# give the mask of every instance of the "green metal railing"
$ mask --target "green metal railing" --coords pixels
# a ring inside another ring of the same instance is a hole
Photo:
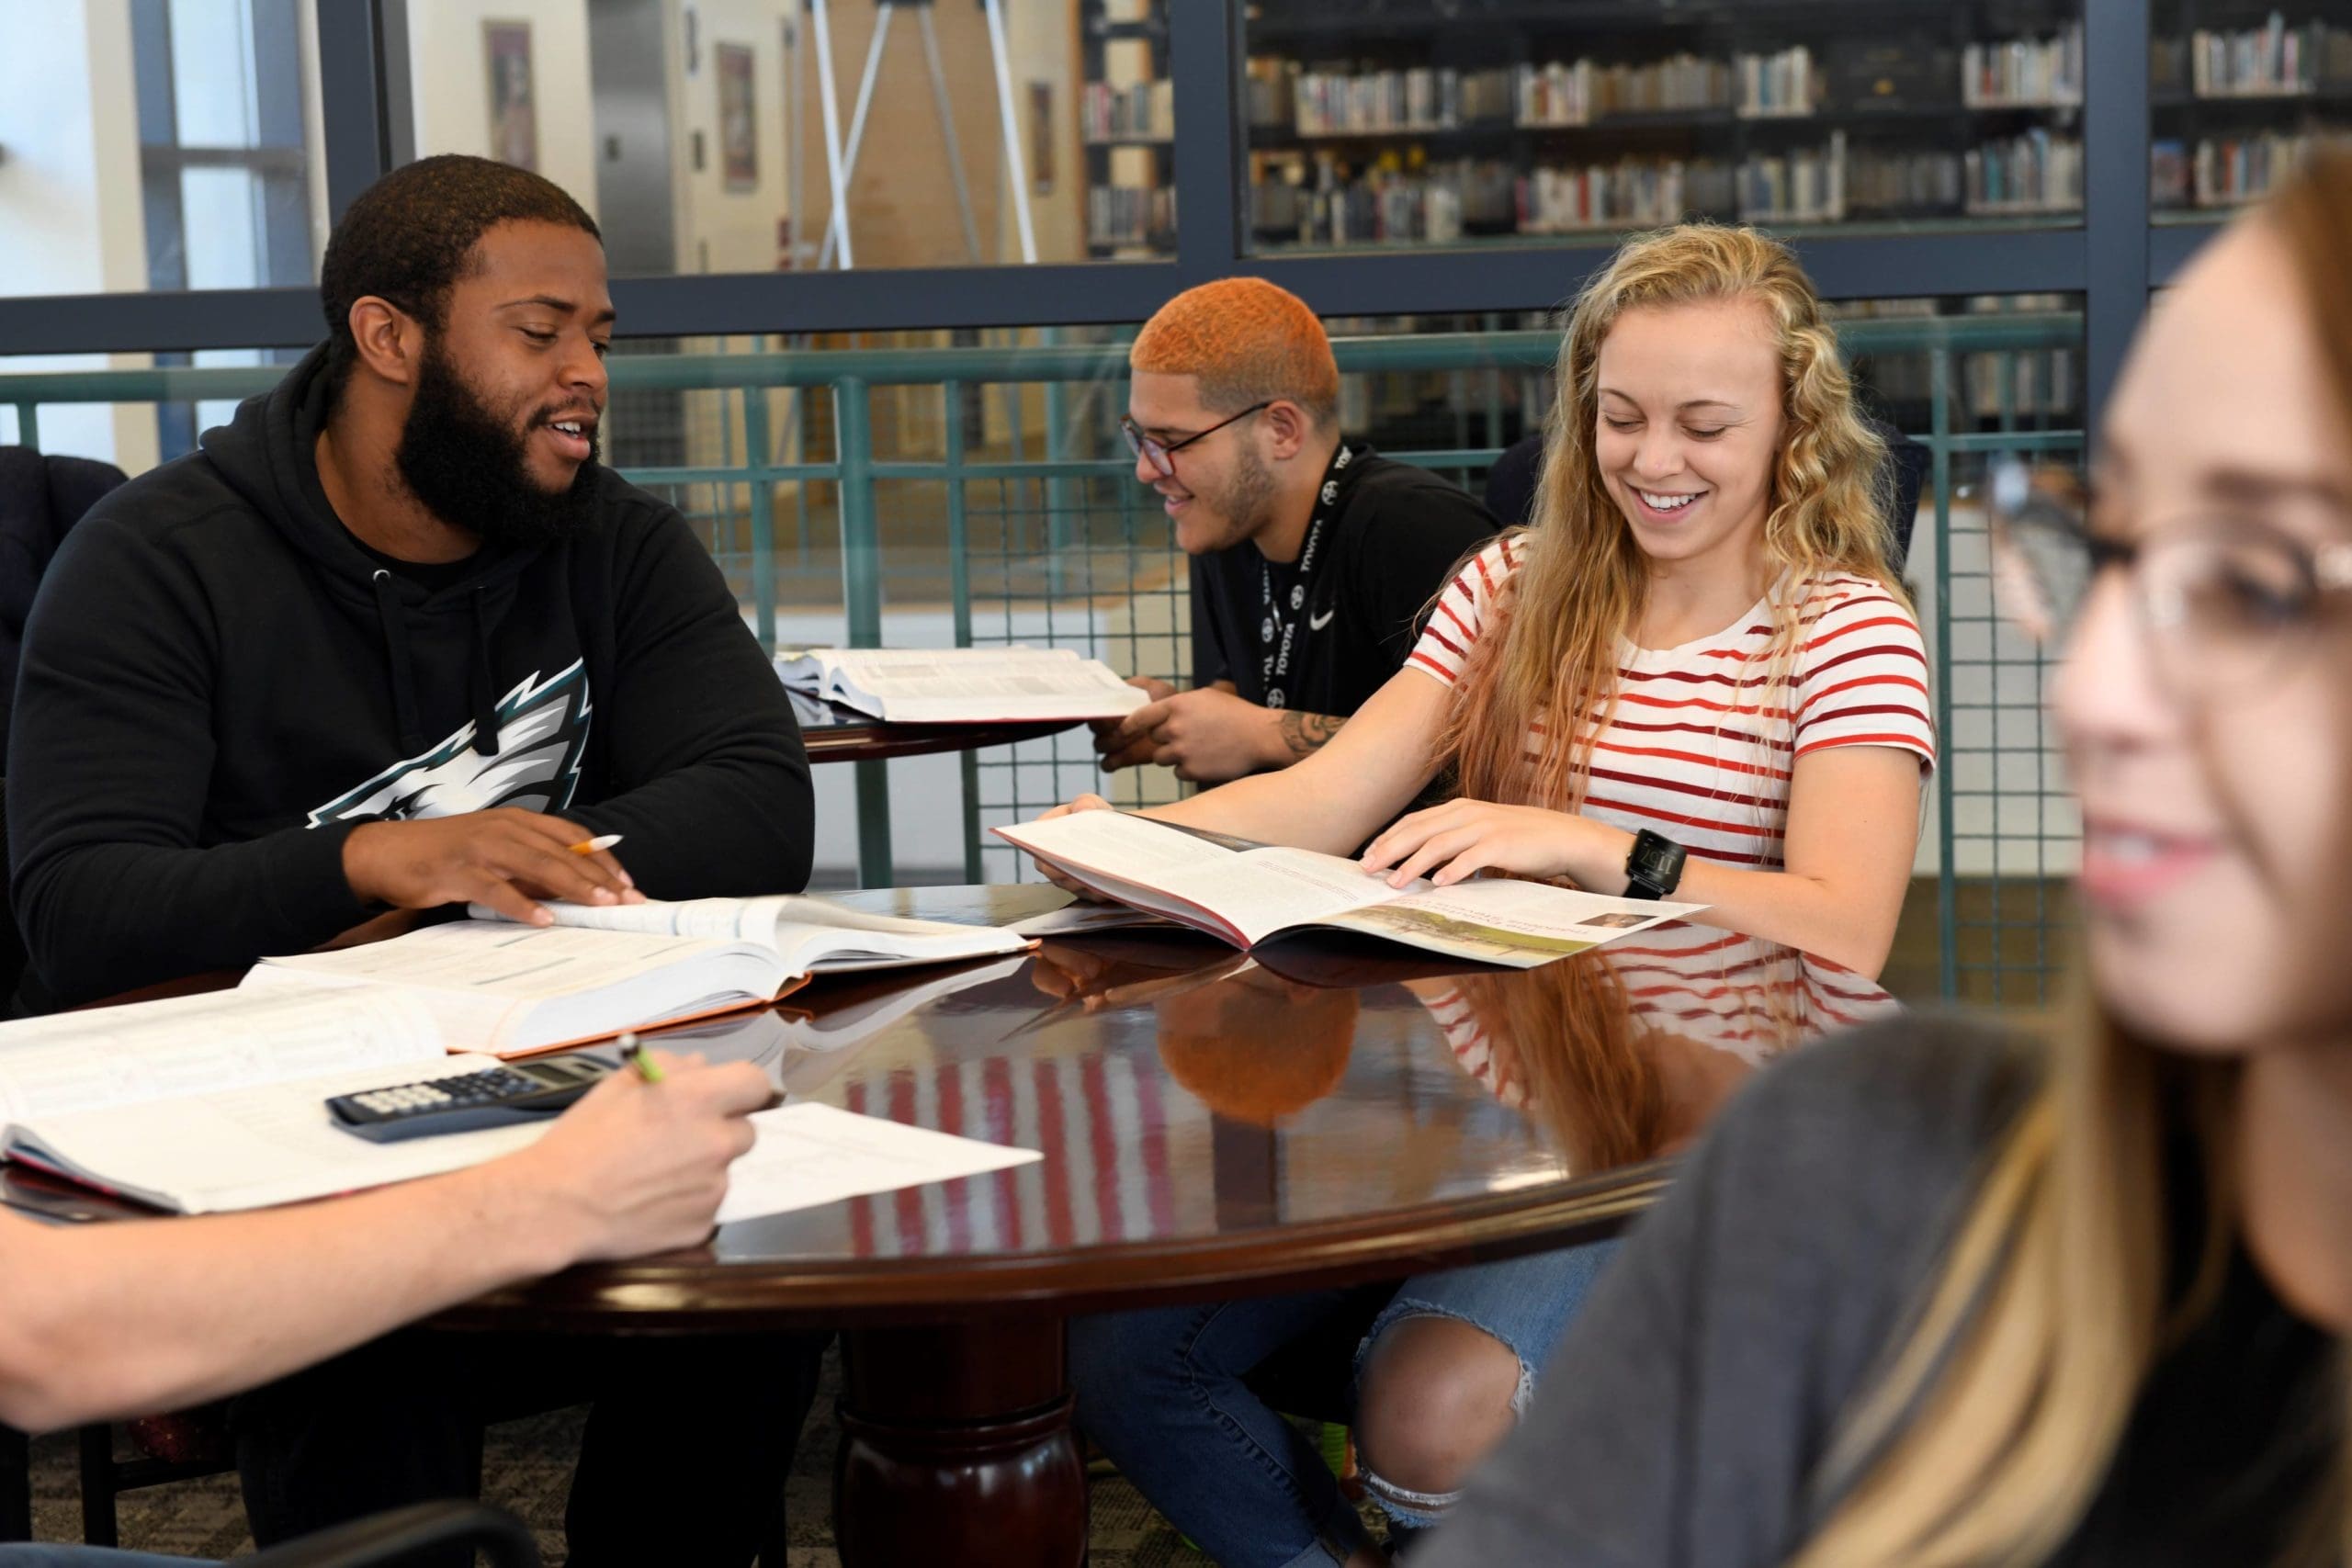
[[[840,608],[853,647],[883,642],[886,571],[909,554],[885,547],[886,523],[918,512],[937,524],[954,643],[1065,642],[1103,656],[1125,636],[1124,672],[1177,675],[1173,650],[1183,642],[1182,567],[1156,509],[1143,509],[1107,417],[1080,420],[1072,386],[1106,393],[1125,379],[1125,346],[1107,343],[993,347],[616,355],[609,364],[614,389],[719,395],[718,462],[622,466],[630,479],[676,498],[734,574],[762,642],[774,649],[785,573],[806,593],[827,508],[810,498],[829,489]],[[2064,799],[2041,728],[2040,652],[2007,639],[1994,621],[1980,516],[1952,503],[1992,454],[2079,455],[2083,435],[2029,411],[2061,398],[2044,382],[2084,339],[2079,314],[2053,312],[1853,320],[1838,329],[1849,356],[1926,356],[1928,427],[1912,433],[1932,449],[1932,529],[1913,542],[1912,577],[1928,604],[1942,762],[1936,778],[1940,992],[2038,1002],[2054,968],[2051,891],[2069,869]],[[1556,333],[1513,331],[1340,339],[1333,345],[1344,376],[1444,378],[1454,446],[1387,454],[1471,480],[1498,456],[1504,389],[1540,398],[1559,345]],[[1057,739],[963,761],[963,874],[1021,874],[1020,862],[982,830],[1092,784],[1091,748]],[[0,408],[14,408],[19,442],[39,446],[42,408],[67,404],[180,403],[245,397],[275,384],[280,366],[65,371],[0,376]],[[898,388],[935,389],[943,409],[935,457],[877,452],[876,393]],[[887,765],[857,763],[855,783],[860,878],[870,886],[894,879]],[[1007,396],[999,440],[975,439],[968,393]],[[1018,391],[1036,385],[1051,392],[1043,433],[1024,428]],[[942,490],[937,509],[886,507],[884,497]],[[779,548],[779,491],[792,491],[794,549]],[[830,412],[831,457],[805,457]],[[1001,612],[993,628],[976,620],[976,606]],[[707,509],[685,504],[698,487],[715,497]],[[1167,617],[1166,631],[1140,629],[1150,615]],[[1487,440],[1470,445],[1474,413]]]

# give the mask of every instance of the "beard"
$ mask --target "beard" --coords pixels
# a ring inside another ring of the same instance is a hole
[[[417,500],[446,523],[473,534],[486,545],[536,550],[576,533],[591,514],[598,465],[596,437],[591,435],[591,454],[562,490],[549,491],[534,480],[527,466],[527,443],[537,422],[521,423],[519,409],[503,415],[474,392],[435,341],[429,343],[419,367],[419,382],[393,457],[399,475]]]
[[[1276,477],[1253,450],[1244,449],[1236,457],[1227,479],[1212,494],[1199,497],[1226,524],[1221,539],[1211,548],[1227,549],[1256,536],[1272,518],[1277,486]]]

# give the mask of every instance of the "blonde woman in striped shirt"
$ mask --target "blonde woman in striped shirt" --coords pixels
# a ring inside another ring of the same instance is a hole
[[[1705,921],[1802,950],[1873,977],[1886,959],[1913,863],[1924,778],[1935,757],[1926,655],[1916,620],[1889,565],[1882,445],[1862,421],[1814,289],[1787,249],[1747,230],[1691,224],[1632,240],[1578,297],[1562,346],[1536,524],[1482,550],[1440,596],[1415,654],[1324,749],[1290,770],[1238,781],[1149,814],[1263,841],[1363,854],[1368,874],[1450,883],[1481,872],[1563,878],[1601,893],[1624,892],[1636,834],[1657,833],[1688,852],[1676,897],[1712,906]],[[1308,1303],[1261,1303],[1132,1314],[1074,1327],[1071,1357],[1084,1425],[1179,1526],[1229,1565],[1380,1560],[1250,1402],[1239,1377]],[[1408,1528],[1441,1518],[1467,1468],[1508,1431],[1589,1275],[1589,1258],[1574,1251],[1408,1280],[1364,1342],[1358,1434],[1373,1492]],[[1446,768],[1457,798],[1391,822]]]

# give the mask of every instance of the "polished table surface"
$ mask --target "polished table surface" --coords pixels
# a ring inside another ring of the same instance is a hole
[[[1659,1190],[1669,1157],[1758,1062],[1805,1038],[1893,1010],[1893,1000],[1868,981],[1796,953],[1706,928],[1675,924],[1531,972],[1480,969],[1352,937],[1291,939],[1246,956],[1195,932],[1159,927],[1048,940],[1029,956],[965,965],[819,979],[775,1010],[688,1030],[672,1047],[763,1062],[789,1095],[1043,1152],[1037,1165],[728,1225],[705,1249],[578,1270],[487,1300],[459,1315],[514,1326],[629,1328],[945,1321],[1049,1308],[1058,1312],[1375,1278],[1555,1246],[1613,1230]],[[875,909],[999,923],[1063,903],[1057,890],[1030,886],[906,890],[843,896]]]
[[[790,697],[800,726],[805,749],[811,762],[873,761],[946,752],[976,750],[1046,737],[1076,728],[1080,720],[1046,720],[944,724],[893,724],[835,703],[792,691]]]
[[[1874,984],[1788,949],[1678,923],[1527,972],[1468,967],[1364,938],[1288,938],[1246,956],[1196,932],[1162,926],[1049,938],[1032,953],[970,964],[820,978],[773,1009],[661,1032],[672,1048],[763,1063],[786,1095],[1043,1152],[1026,1167],[731,1224],[701,1248],[575,1270],[480,1300],[435,1320],[456,1328],[675,1333],[816,1325],[842,1330],[844,1379],[833,1500],[835,1541],[849,1568],[920,1562],[1080,1568],[1088,1506],[1064,1366],[1065,1319],[1089,1310],[1374,1280],[1570,1244],[1613,1231],[1664,1189],[1670,1159],[1758,1065],[1800,1042],[1898,1010]],[[1065,905],[1054,888],[897,889],[840,897],[884,911],[997,925]],[[120,1206],[11,1169],[6,1201],[68,1219],[106,1217]]]

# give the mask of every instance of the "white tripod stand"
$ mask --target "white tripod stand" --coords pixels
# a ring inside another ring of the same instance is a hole
[[[817,265],[821,268],[832,265],[836,253],[842,270],[854,265],[847,193],[854,174],[894,14],[900,7],[914,10],[922,32],[933,106],[940,128],[969,261],[979,263],[981,251],[932,15],[932,0],[880,0],[845,142],[842,133],[830,37],[829,0],[807,0],[811,15],[826,142],[827,173],[831,195],[831,213]],[[989,29],[1001,127],[1023,264],[1037,260],[1025,167],[1017,128],[1001,0],[981,0]]]

